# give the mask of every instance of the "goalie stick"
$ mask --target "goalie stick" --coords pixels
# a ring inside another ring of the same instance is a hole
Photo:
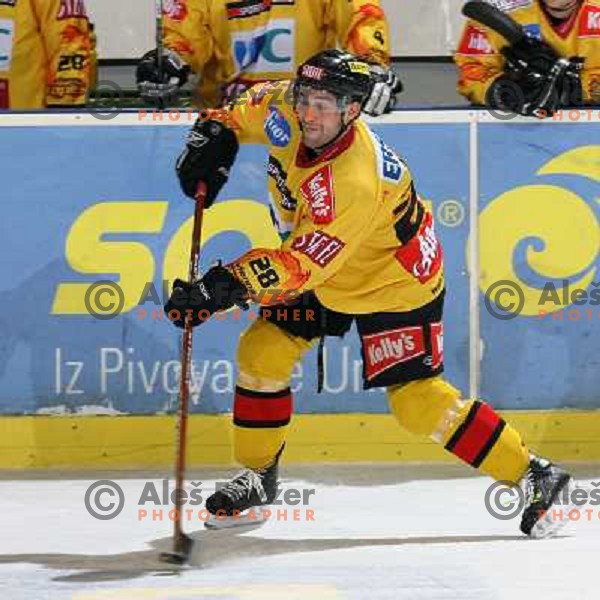
[[[516,44],[522,41],[527,35],[522,27],[517,23],[508,15],[496,7],[486,2],[479,0],[472,0],[467,2],[462,8],[462,12],[465,16],[486,26],[503,36],[510,44]]]
[[[187,428],[193,332],[191,315],[187,314],[181,342],[181,365],[177,438],[177,447],[175,467],[175,512],[173,542],[173,551],[160,554],[161,561],[173,564],[184,564],[189,558],[193,545],[193,540],[184,533],[181,521],[183,512],[178,502],[180,493],[184,486],[186,465],[187,441]],[[196,203],[193,224],[189,264],[188,281],[195,281],[198,276],[198,265],[200,250],[204,205],[207,191],[205,182],[199,182],[196,194]]]

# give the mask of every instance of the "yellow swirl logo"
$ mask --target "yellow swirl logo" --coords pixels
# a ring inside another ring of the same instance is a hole
[[[480,214],[480,289],[485,294],[496,281],[516,282],[523,293],[521,315],[533,316],[539,314],[542,288],[530,286],[515,270],[518,247],[524,248],[525,269],[538,279],[557,281],[557,299],[549,310],[558,311],[570,304],[568,291],[563,295],[561,286],[566,285],[571,289],[586,290],[596,277],[600,245],[600,226],[590,201],[565,188],[554,185],[535,184],[514,188],[495,198]],[[600,144],[575,148],[553,158],[537,171],[537,175],[575,175],[600,183]],[[600,205],[600,195],[592,201]]]

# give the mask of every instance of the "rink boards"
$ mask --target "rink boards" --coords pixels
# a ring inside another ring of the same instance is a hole
[[[63,464],[136,464],[151,455],[153,465],[171,461],[171,420],[164,415],[173,410],[177,397],[178,335],[159,315],[167,282],[185,273],[191,221],[192,204],[181,195],[172,167],[190,123],[185,113],[157,116],[126,112],[108,121],[88,115],[1,115],[3,203],[2,233],[5,249],[0,265],[5,310],[0,317],[0,407],[3,450],[0,465],[26,465]],[[467,394],[483,396],[499,409],[513,411],[522,426],[569,458],[600,458],[595,432],[600,430],[598,385],[597,333],[600,320],[599,232],[600,112],[565,113],[553,121],[497,120],[486,113],[469,111],[399,112],[373,124],[377,133],[407,159],[421,196],[432,204],[443,245],[448,287],[445,320],[446,375]],[[294,374],[297,443],[288,460],[442,459],[433,445],[400,434],[388,416],[384,392],[361,390],[359,348],[353,332],[342,341],[328,339],[325,393],[316,395],[316,355],[310,352]],[[235,377],[235,343],[251,317],[229,318],[205,324],[195,336],[192,400],[193,424],[203,441],[192,447],[195,462],[227,462],[230,457],[226,433]],[[265,150],[257,146],[245,146],[219,201],[206,215],[201,269],[205,269],[218,258],[230,260],[253,246],[276,246],[279,240],[270,220],[264,172]],[[119,314],[108,320],[89,315],[92,300],[122,305]],[[508,307],[518,305],[520,315],[507,317],[486,299],[490,289],[502,292],[497,301]],[[88,415],[112,414],[111,420]],[[64,415],[60,420],[40,415]]]

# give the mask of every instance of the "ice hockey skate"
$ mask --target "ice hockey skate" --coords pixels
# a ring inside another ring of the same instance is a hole
[[[263,470],[245,469],[231,481],[216,491],[206,500],[206,508],[211,516],[205,523],[205,527],[209,529],[217,529],[257,525],[264,523],[270,517],[270,511],[266,508],[275,499],[277,492],[277,480],[278,470],[277,462]]]
[[[551,537],[557,534],[569,521],[564,516],[570,511],[570,493],[574,485],[572,477],[563,469],[545,459],[531,455],[528,469],[522,480],[521,485],[525,495],[525,505],[520,526],[521,531],[525,534],[536,539]],[[557,518],[554,509],[562,509],[561,518]]]

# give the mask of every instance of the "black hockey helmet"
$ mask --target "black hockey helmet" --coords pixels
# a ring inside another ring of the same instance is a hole
[[[349,53],[338,49],[328,49],[318,53],[299,66],[294,86],[294,96],[297,100],[299,88],[305,86],[330,92],[338,98],[359,102],[362,106],[371,92],[373,83],[368,63]]]

